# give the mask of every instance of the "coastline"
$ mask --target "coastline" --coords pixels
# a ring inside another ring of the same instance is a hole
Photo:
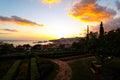
[[[39,43],[35,43],[33,42],[43,41],[45,40],[0,40],[0,42],[12,44],[15,46],[21,45],[28,44],[32,46],[36,44],[41,44]]]

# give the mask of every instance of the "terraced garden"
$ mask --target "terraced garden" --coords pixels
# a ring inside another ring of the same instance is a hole
[[[56,75],[59,68],[58,67],[56,64],[47,59],[42,59],[38,57],[30,57],[32,58],[20,59],[13,59],[5,60],[7,59],[2,59],[0,63],[0,80],[53,80]]]
[[[27,56],[25,54],[21,56],[18,55],[14,56],[2,56],[0,59],[0,80],[89,80],[97,80],[95,79],[99,78],[99,80],[120,80],[119,74],[120,70],[120,58],[115,57],[109,62],[105,63],[104,67],[103,68],[102,73],[96,76],[96,74],[93,74],[90,70],[90,63],[97,59],[93,56],[88,54],[86,55],[78,55],[76,54],[73,56],[74,53],[66,54],[57,53],[53,55],[53,53],[51,53],[47,52],[46,54],[38,53],[33,53]]]

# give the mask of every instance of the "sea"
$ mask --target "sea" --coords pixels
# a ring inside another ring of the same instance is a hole
[[[38,43],[41,41],[41,42],[45,40],[1,40],[0,41],[0,42],[12,44],[16,47],[16,46],[20,45],[29,44],[31,46],[33,46],[37,44],[43,44],[41,45],[47,44],[50,42],[44,43]]]

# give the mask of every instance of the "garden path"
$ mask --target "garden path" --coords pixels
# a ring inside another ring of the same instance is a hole
[[[52,59],[51,61],[55,63],[59,66],[59,71],[54,80],[71,80],[72,76],[72,71],[70,67],[67,62],[62,61],[57,59]]]

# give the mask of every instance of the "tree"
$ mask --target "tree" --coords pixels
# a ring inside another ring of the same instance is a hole
[[[30,50],[30,46],[31,47],[29,44],[25,44],[23,46],[25,51],[26,50]]]
[[[0,54],[8,54],[9,52],[9,54],[13,52],[14,51],[14,47],[13,44],[4,43],[0,43]]]
[[[59,47],[60,49],[64,50],[65,48],[65,44],[60,44]]]
[[[73,49],[81,51],[83,53],[87,53],[87,39],[85,38],[81,38],[79,42],[74,42],[72,45],[72,47]]]
[[[41,45],[39,44],[34,45],[31,49],[32,50],[41,50]]]
[[[17,45],[19,46],[15,46],[17,47],[15,48],[17,52],[24,52],[24,47],[21,45]]]
[[[97,52],[98,46],[98,34],[99,33],[95,32],[96,33],[90,32],[89,36],[89,40],[88,44],[89,52],[93,54]]]
[[[103,37],[104,36],[104,32],[103,23],[101,21],[99,32],[99,37]]]
[[[120,56],[120,44],[119,46],[120,40],[120,28],[117,28],[119,29],[109,31],[107,34],[108,35],[105,35],[108,42],[107,43],[108,46],[105,48],[108,48],[109,53],[110,53],[115,56]]]

